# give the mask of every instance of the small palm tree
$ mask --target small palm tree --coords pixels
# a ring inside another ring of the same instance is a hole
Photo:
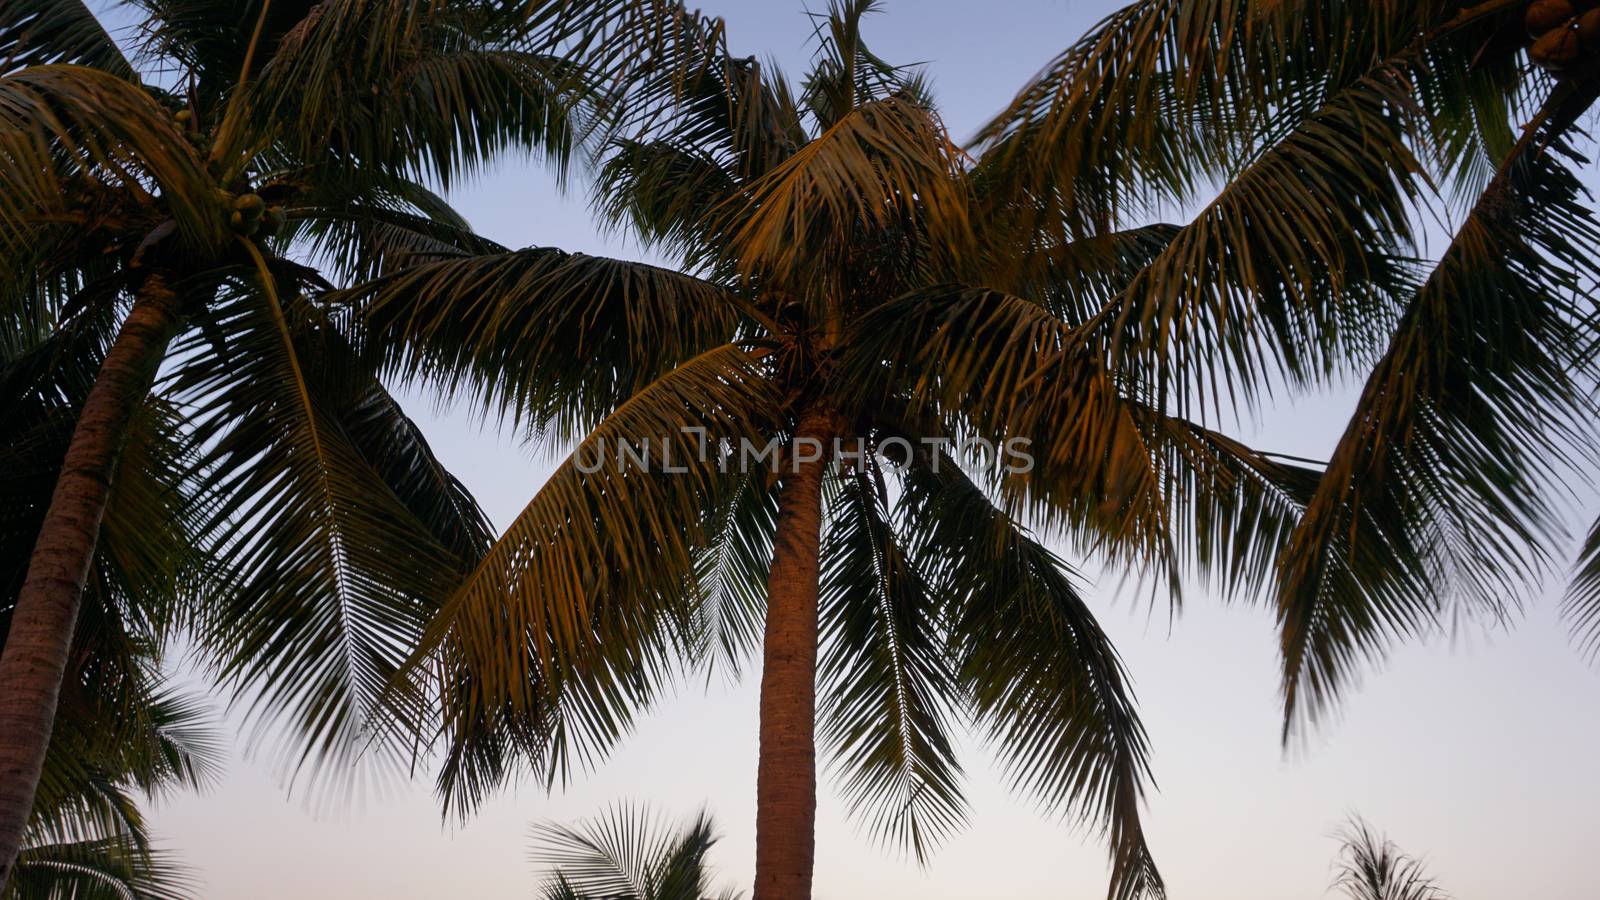
[[[1422,862],[1401,852],[1391,841],[1380,836],[1363,820],[1357,818],[1352,820],[1340,834],[1341,852],[1333,888],[1351,900],[1449,900],[1449,895],[1437,887],[1426,875]]]
[[[487,538],[480,512],[329,318],[307,301],[307,289],[388,270],[416,251],[481,249],[460,218],[419,183],[425,177],[444,182],[508,147],[540,148],[561,161],[573,143],[576,81],[567,60],[546,52],[556,42],[613,54],[612,35],[651,3],[517,5],[419,0],[150,0],[129,6],[146,19],[137,67],[80,0],[8,0],[0,11],[0,305],[19,404],[54,407],[51,429],[63,424],[52,369],[78,376],[60,456],[40,466],[53,474],[40,504],[18,510],[33,524],[0,664],[0,885],[8,879],[33,803],[89,578],[130,436],[153,405],[180,416],[184,440],[205,452],[185,473],[201,482],[199,535],[209,569],[183,591],[223,679],[258,694],[260,707],[294,719],[296,762],[313,753],[350,755],[366,744],[371,708],[429,607],[478,557]],[[122,493],[147,525],[167,514],[163,492],[138,484]],[[7,414],[6,441],[28,423]],[[164,402],[149,400],[165,366]]]
[[[710,817],[704,812],[675,833],[668,832],[645,808],[620,805],[575,828],[552,823],[536,827],[533,862],[551,870],[541,889],[541,896],[547,900],[739,900],[738,891],[712,892],[704,856],[718,840]]]
[[[41,785],[11,880],[0,891],[2,900],[48,900],[71,897],[120,897],[135,900],[177,900],[199,897],[186,870],[171,852],[154,845],[133,791],[157,798],[176,789],[202,789],[216,778],[222,744],[201,704],[162,685],[151,671],[138,672],[132,684],[120,684],[90,705],[79,703],[76,694],[97,685],[87,671],[70,673],[72,687],[62,709],[42,773]],[[101,668],[106,660],[93,660],[85,669]],[[157,661],[143,658],[141,665],[152,670]]]

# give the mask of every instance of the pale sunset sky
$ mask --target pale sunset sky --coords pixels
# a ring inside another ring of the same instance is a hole
[[[1295,900],[1325,897],[1335,845],[1328,835],[1355,811],[1427,862],[1437,880],[1462,900],[1594,900],[1592,861],[1600,820],[1600,671],[1579,657],[1556,615],[1560,579],[1505,628],[1468,627],[1423,646],[1403,647],[1348,696],[1339,718],[1287,753],[1280,745],[1275,634],[1269,610],[1224,604],[1196,588],[1175,620],[1140,591],[1107,576],[1091,590],[1104,625],[1126,658],[1153,747],[1154,790],[1144,822],[1174,900]],[[720,882],[748,890],[753,870],[757,678],[736,686],[692,681],[656,707],[607,762],[549,797],[534,780],[492,801],[465,828],[442,822],[427,773],[387,795],[335,813],[312,812],[263,759],[251,759],[240,740],[223,783],[205,795],[182,795],[154,807],[154,829],[203,878],[208,897],[236,900],[284,898],[513,900],[532,896],[541,875],[528,860],[529,827],[540,820],[575,821],[620,800],[643,801],[674,821],[708,807],[725,835],[710,857]],[[815,893],[825,899],[1101,898],[1106,886],[1106,855],[1097,835],[1055,820],[1030,798],[1013,794],[981,745],[968,739],[965,753],[972,819],[923,869],[849,821],[823,773]],[[1008,101],[1025,80],[1118,3],[1086,0],[892,0],[866,27],[873,49],[893,62],[926,62],[950,128],[963,139]],[[449,196],[483,234],[510,246],[550,245],[597,254],[649,259],[632,241],[596,230],[580,176],[564,195],[537,162],[510,159]],[[498,526],[506,525],[540,486],[555,448],[521,446],[459,411],[436,409],[426,394],[406,394],[444,461],[473,489]],[[805,70],[812,30],[801,0],[704,0],[705,11],[726,16],[734,51],[777,60],[792,78]],[[1347,391],[1287,401],[1232,429],[1267,450],[1321,458],[1332,446],[1354,401]],[[1574,523],[1596,500],[1584,493],[1572,499]]]

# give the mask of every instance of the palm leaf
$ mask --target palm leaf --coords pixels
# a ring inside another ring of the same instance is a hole
[[[1021,440],[1035,458],[1031,471],[1014,474],[1004,482],[1009,502],[1025,505],[1045,524],[1069,529],[1086,548],[1098,548],[1127,565],[1154,571],[1172,561],[1171,527],[1156,458],[1138,412],[1126,402],[1115,380],[1076,332],[1036,303],[1003,293],[952,286],[907,294],[863,316],[840,373],[841,392],[865,392],[868,397],[912,397],[913,411],[946,409],[997,446]]]
[[[778,508],[776,492],[766,472],[757,469],[738,478],[719,506],[711,510],[706,548],[698,554],[693,580],[697,593],[699,657],[705,659],[709,670],[720,663],[732,677],[738,677],[761,641],[765,621],[769,570],[771,566]]]
[[[906,472],[904,499],[910,557],[935,591],[949,598],[948,627],[959,685],[978,724],[996,744],[1013,784],[1074,819],[1103,829],[1111,846],[1113,870],[1109,896],[1115,900],[1165,896],[1139,820],[1144,784],[1149,777],[1147,736],[1136,714],[1121,661],[1087,607],[1067,567],[988,498],[946,455],[918,454]]]
[[[1280,374],[1298,383],[1321,381],[1346,359],[1363,356],[1377,340],[1373,334],[1392,318],[1391,296],[1410,288],[1409,271],[1400,258],[1407,238],[1413,175],[1421,170],[1398,123],[1410,104],[1406,70],[1398,68],[1374,74],[1339,93],[1231,179],[1214,200],[1180,230],[1129,286],[1086,324],[1116,366],[1139,372],[1181,408],[1196,402],[1211,408],[1251,400],[1259,386]]]
[[[1564,605],[1564,612],[1572,624],[1575,638],[1584,652],[1592,657],[1600,658],[1600,520],[1591,528],[1581,550],[1577,571]]]
[[[847,805],[882,842],[911,850],[921,864],[942,840],[965,823],[966,803],[961,791],[961,769],[946,725],[959,703],[956,674],[951,670],[944,643],[941,601],[897,541],[874,479],[883,479],[875,467],[849,475],[837,497],[822,555],[825,562],[821,584],[821,661],[819,676],[820,737],[833,755],[833,767],[841,773]]]
[[[1448,900],[1449,895],[1437,887],[1426,875],[1421,861],[1402,853],[1392,842],[1379,836],[1365,821],[1354,818],[1340,835],[1341,855],[1333,887],[1351,900]]]
[[[442,471],[416,432],[333,328],[300,294],[281,299],[276,286],[295,283],[279,268],[233,280],[210,312],[214,327],[177,351],[184,364],[174,376],[173,391],[189,404],[198,442],[209,450],[202,473],[213,508],[207,528],[209,551],[217,561],[203,634],[224,682],[232,684],[261,723],[286,720],[285,761],[296,769],[313,757],[329,764],[322,773],[354,777],[352,761],[373,748],[386,688],[420,633],[427,615],[449,591],[486,542],[482,517],[457,483]]]
[[[697,643],[694,572],[710,536],[703,531],[738,483],[727,475],[719,440],[765,445],[771,411],[780,406],[756,359],[740,347],[725,344],[663,375],[620,406],[564,461],[467,579],[427,631],[422,652],[433,654],[447,704],[448,761],[439,783],[446,799],[464,813],[507,775],[506,762],[523,755],[553,778],[566,771],[574,752],[586,764],[623,734],[682,656]]]
[[[175,861],[170,853],[133,847],[126,839],[111,838],[29,846],[19,853],[10,881],[0,892],[3,900],[187,900],[201,896],[189,870]]]
[[[744,275],[760,273],[808,294],[825,293],[815,271],[800,271],[813,254],[848,256],[859,222],[873,229],[900,229],[926,235],[927,244],[953,256],[972,242],[965,184],[958,176],[958,153],[937,118],[914,99],[894,95],[861,103],[766,173],[745,185],[743,193],[714,214],[738,223],[729,233],[724,251]]]
[[[535,827],[533,861],[551,869],[540,894],[549,900],[702,900],[710,895],[704,857],[717,840],[710,817],[703,813],[674,833],[669,832],[643,808],[621,804],[576,828],[550,823]]]
[[[101,69],[120,78],[134,79],[133,69],[116,44],[83,0],[11,0],[0,13],[0,73],[30,66],[57,63],[79,64]]]
[[[419,264],[451,257],[504,253],[507,249],[472,232],[471,226],[441,199],[419,184],[398,178],[389,183],[358,185],[358,191],[345,184],[329,184],[321,173],[283,209],[292,230],[285,240],[293,246],[305,247],[333,279],[352,284],[365,283]]]
[[[1332,702],[1362,659],[1377,657],[1389,640],[1434,629],[1452,596],[1497,615],[1538,573],[1555,520],[1540,490],[1573,444],[1573,428],[1587,416],[1562,349],[1578,346],[1569,331],[1575,293],[1598,273],[1600,227],[1582,201],[1579,181],[1557,158],[1561,133],[1593,97],[1559,90],[1488,188],[1397,325],[1299,526],[1280,560],[1279,615],[1282,630],[1286,735],[1300,718],[1314,718]]]
[[[542,248],[422,263],[339,297],[361,311],[372,347],[393,349],[397,371],[426,378],[449,396],[464,392],[475,405],[507,417],[535,432],[550,430],[562,437],[582,435],[639,389],[673,366],[729,339],[739,320],[739,304],[719,288],[685,275],[646,265]]]
[[[211,246],[224,232],[223,213],[210,189],[212,179],[168,111],[145,90],[102,71],[78,66],[35,66],[0,77],[0,225],[0,250],[8,253],[33,241],[39,229],[68,216],[63,200],[74,193],[67,184],[87,178],[116,185],[135,197],[146,197],[159,187],[167,214],[173,218],[183,235],[196,246]]]

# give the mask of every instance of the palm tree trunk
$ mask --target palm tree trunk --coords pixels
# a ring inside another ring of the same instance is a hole
[[[815,409],[802,417],[795,432],[797,448],[808,441],[821,448],[821,458],[785,465],[786,482],[780,494],[773,558],[769,579],[760,708],[760,744],[757,787],[756,876],[753,900],[800,900],[811,896],[815,841],[816,777],[815,744],[815,688],[818,642],[818,609],[822,482],[840,426],[834,413]]]
[[[72,638],[117,463],[135,413],[147,395],[180,321],[177,294],[161,275],[152,273],[145,279],[83,405],[31,557],[0,658],[0,888],[7,882],[27,826],[48,745]]]

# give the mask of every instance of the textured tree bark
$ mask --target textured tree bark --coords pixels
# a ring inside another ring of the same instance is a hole
[[[823,409],[804,414],[795,431],[797,453],[785,465],[769,581],[760,708],[760,747],[758,763],[755,900],[800,900],[811,896],[815,841],[816,778],[815,741],[815,687],[818,645],[818,604],[822,482],[840,426],[835,415]],[[806,441],[820,450],[819,458],[807,460]]]
[[[168,281],[154,272],[146,278],[108,353],[80,413],[43,523],[36,541],[0,659],[0,888],[6,884],[27,827],[53,725],[58,698],[84,590],[116,468],[133,416],[151,389],[159,367],[180,323],[178,298]]]

